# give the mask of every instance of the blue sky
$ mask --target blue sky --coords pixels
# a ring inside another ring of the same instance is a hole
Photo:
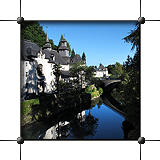
[[[135,51],[131,51],[131,44],[126,42],[121,39],[125,37],[130,34],[128,33],[135,28],[135,21],[121,21],[117,22],[109,21],[111,22],[103,21],[94,21],[96,22],[90,21],[81,21],[77,22],[75,21],[69,22],[62,21],[57,22],[53,21],[54,22],[48,21],[50,22],[44,21],[39,21],[40,25],[43,26],[43,30],[44,30],[46,34],[46,30],[48,29],[48,33],[49,39],[53,40],[55,45],[59,45],[58,44],[62,33],[64,37],[72,47],[70,48],[75,50],[76,54],[80,54],[82,57],[82,53],[85,52],[86,57],[87,61],[87,66],[89,66],[93,65],[98,67],[101,62],[104,66],[108,66],[110,64],[114,64],[118,62],[122,64],[126,61],[128,55],[130,55],[132,58],[135,53]]]

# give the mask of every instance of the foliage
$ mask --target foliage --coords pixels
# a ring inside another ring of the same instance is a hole
[[[103,89],[99,87],[99,94],[102,95],[103,91]]]
[[[30,106],[31,107],[33,105],[40,104],[39,99],[34,99],[30,100],[24,101],[21,103],[21,114],[22,116],[29,113],[31,110]]]
[[[108,66],[110,75],[110,78],[118,78],[122,75],[123,71],[123,65],[119,64],[121,63],[116,62],[115,65],[110,65]]]
[[[132,59],[129,55],[127,58],[127,59],[123,65],[123,72],[121,75],[121,84],[120,88],[115,90],[114,92],[118,90],[119,94],[118,94],[118,98],[123,106],[125,106],[124,112],[125,112],[126,121],[127,121],[133,124],[136,131],[134,130],[134,134],[137,135],[139,135],[140,120],[140,62],[139,43],[139,26],[137,23],[136,26],[135,30],[132,30],[130,34],[127,37],[123,38],[125,41],[132,44],[132,46],[131,50],[134,50],[132,49],[136,48],[136,52],[133,58]],[[114,93],[115,96],[117,93]],[[131,136],[133,133],[130,133]],[[139,136],[135,137],[138,138],[138,137]]]
[[[89,85],[91,86],[86,87],[85,92],[89,94],[91,94],[91,98],[98,97],[99,96],[103,93],[103,89],[101,88],[100,87],[98,91],[94,85]]]
[[[70,70],[70,75],[76,78],[73,82],[76,87],[77,85],[76,89],[82,89],[82,86],[85,81],[85,76],[84,78],[86,66],[85,65],[84,67],[82,62],[78,62],[73,64],[72,63]]]
[[[74,48],[73,50],[72,48],[71,57],[72,58],[74,58],[75,54]]]
[[[41,26],[40,25],[37,21],[24,21],[21,26],[21,38],[24,39],[30,40],[31,42],[38,43],[36,44],[40,47],[43,47],[45,45],[46,39],[46,35],[44,31],[43,32],[43,27]],[[53,40],[51,39],[49,39],[50,45],[51,43],[52,49],[53,49],[57,50],[57,46],[55,45],[54,44]]]
[[[82,55],[82,60],[85,61],[86,61],[86,57],[84,51]]]
[[[96,90],[94,87],[92,91],[95,92]]]
[[[32,115],[31,117],[32,113],[32,106],[37,105],[39,105],[40,104],[39,99],[33,99],[31,100],[23,101],[21,104],[21,121],[22,119],[21,123],[23,123],[20,125],[23,125],[27,123],[32,121]]]
[[[139,35],[140,32],[139,25],[138,21],[135,25],[135,29],[133,30],[131,30],[130,34],[124,38],[122,39],[126,41],[124,42],[131,43],[132,43],[132,47],[131,50],[134,50],[136,47],[136,52],[139,52],[140,41],[139,37],[140,33]]]
[[[85,78],[87,82],[88,80],[88,84],[90,82],[91,84],[94,78],[94,74],[95,76],[94,71],[95,73],[94,66],[88,66],[90,67],[86,67],[85,72]]]
[[[124,71],[121,77],[122,83],[122,94],[125,101],[122,103],[126,106],[132,106],[140,108],[139,107],[140,103],[139,99],[140,95],[140,63],[139,46],[139,26],[138,29],[136,24],[136,29],[135,31],[131,31],[131,34],[123,39],[127,40],[125,41],[127,42],[131,42],[133,46],[132,45],[132,50],[135,46],[136,48],[136,52],[133,58],[132,59],[129,55],[126,61],[123,65],[123,69]]]
[[[61,65],[56,63],[53,67],[52,71],[53,69],[53,73],[56,77],[56,85],[58,96],[59,94],[59,79],[61,75],[61,67],[62,69]]]
[[[123,105],[128,106],[133,105],[139,107],[139,100],[140,86],[139,88],[140,82],[140,62],[139,45],[139,26],[137,23],[136,26],[135,30],[132,30],[130,34],[130,35],[126,36],[128,37],[123,38],[125,41],[129,43],[129,42],[132,43],[132,47],[131,49],[132,51],[135,47],[136,48],[136,52],[133,58],[132,58],[128,55],[127,59],[123,65],[123,71],[121,75],[121,87],[119,90],[121,94],[121,101]]]
[[[89,85],[85,90],[86,93],[90,93],[91,92],[90,87]]]

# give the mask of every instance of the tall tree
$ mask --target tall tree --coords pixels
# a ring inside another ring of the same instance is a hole
[[[94,66],[88,66],[90,67],[86,67],[85,72],[85,76],[86,82],[87,80],[89,84],[91,84],[95,74],[94,75],[95,71]]]
[[[70,75],[76,78],[74,81],[74,84],[78,87],[76,87],[78,90],[81,89],[83,84],[85,80],[85,71],[86,67],[85,65],[84,67],[82,62],[79,62],[72,64],[70,70]]]
[[[125,110],[124,111],[126,114],[126,120],[133,124],[135,129],[136,130],[132,131],[129,135],[134,139],[135,137],[135,139],[139,137],[140,117],[140,63],[139,42],[139,38],[140,32],[139,34],[140,29],[139,28],[139,24],[136,24],[135,30],[132,30],[130,34],[124,38],[123,39],[127,42],[132,44],[132,46],[131,50],[136,49],[136,52],[133,58],[132,59],[129,55],[123,66],[122,82],[121,91],[122,99],[121,101],[124,106],[126,106]]]
[[[139,38],[140,34],[139,35],[140,31],[139,24],[138,21],[135,25],[135,29],[133,30],[131,30],[130,34],[122,39],[126,41],[125,42],[133,44],[132,45],[131,51],[132,50],[136,48],[136,51],[139,52],[140,40]]]
[[[122,65],[119,63],[117,61],[115,65],[111,65],[109,66],[111,77],[112,78],[120,78],[121,74],[122,76],[123,70],[123,65]]]
[[[72,48],[71,57],[72,58],[74,58],[75,54],[74,48],[73,50]]]
[[[44,31],[43,32],[43,27],[41,26],[40,25],[37,21],[24,21],[21,26],[21,37],[22,39],[26,39],[31,40],[31,42],[37,43],[39,47],[43,47],[45,43],[46,39],[46,35]]]
[[[86,57],[84,51],[82,55],[82,60],[85,61],[86,61]]]
[[[53,73],[56,77],[56,82],[57,92],[58,98],[59,96],[59,81],[61,74],[61,67],[62,69],[61,65],[56,63],[53,68],[52,71],[53,69]]]
[[[46,41],[46,35],[44,31],[43,32],[43,27],[41,26],[40,25],[37,21],[24,21],[21,26],[21,38],[23,39],[27,39],[31,41],[31,42],[38,43],[36,44],[40,47],[43,47],[45,45]],[[56,51],[57,46],[55,46],[53,40],[51,39],[49,39],[49,41],[52,47],[52,49],[55,49]]]

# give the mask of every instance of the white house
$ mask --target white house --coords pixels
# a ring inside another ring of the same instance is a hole
[[[33,94],[31,93],[37,94],[40,92],[50,93],[54,91],[56,89],[55,86],[55,75],[53,74],[53,70],[52,70],[55,63],[60,64],[61,64],[62,68],[62,73],[61,80],[69,81],[69,72],[70,64],[78,62],[82,62],[82,60],[80,56],[79,55],[75,55],[75,56],[72,60],[69,56],[69,49],[67,46],[67,41],[64,39],[61,40],[61,46],[58,48],[59,52],[55,51],[57,50],[52,50],[51,45],[49,42],[48,36],[48,32],[47,30],[46,39],[46,43],[43,48],[40,48],[37,44],[32,42],[29,40],[22,40],[21,43],[21,81],[22,97],[25,97],[27,93],[28,94]]]
[[[95,68],[95,77],[103,77],[108,78],[109,76],[108,72],[108,68],[103,66],[100,62],[99,68]]]

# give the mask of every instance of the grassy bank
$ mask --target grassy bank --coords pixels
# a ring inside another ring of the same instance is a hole
[[[97,91],[97,88],[93,85],[89,85],[91,86],[88,86],[85,90],[86,93],[91,94],[91,97],[92,99],[98,97],[103,93],[103,89],[101,88],[100,87]]]
[[[39,99],[34,99],[30,100],[24,101],[21,103],[21,125],[24,125],[25,124],[33,121],[32,112],[32,106],[35,105],[40,105]]]

